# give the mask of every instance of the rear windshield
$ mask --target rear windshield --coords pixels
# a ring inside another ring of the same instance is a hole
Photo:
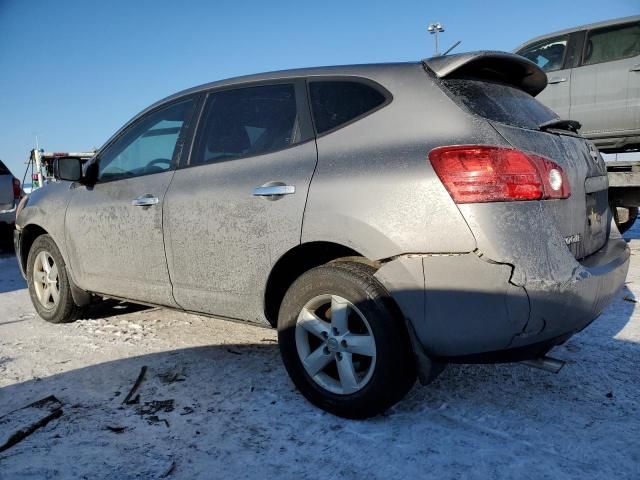
[[[9,170],[8,169],[3,163],[4,162],[0,161],[0,175],[3,175],[10,174]]]
[[[540,124],[558,118],[554,112],[527,93],[512,86],[496,82],[474,80],[468,79],[449,79],[442,81],[456,99],[460,100],[466,107],[474,113],[490,120],[514,126],[537,130]]]

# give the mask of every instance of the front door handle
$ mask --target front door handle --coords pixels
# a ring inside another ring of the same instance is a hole
[[[567,81],[567,78],[563,77],[553,77],[548,80],[548,84],[553,84],[562,83]]]
[[[635,72],[640,71],[640,64],[636,64],[631,67],[629,71],[631,72]]]
[[[132,199],[131,205],[134,206],[150,206],[155,205],[159,203],[159,199],[153,195],[151,194],[145,194],[133,200]]]
[[[290,195],[295,193],[295,185],[287,185],[280,182],[271,182],[255,188],[252,193],[253,196],[262,197],[269,200],[276,200],[281,198],[286,195]]]

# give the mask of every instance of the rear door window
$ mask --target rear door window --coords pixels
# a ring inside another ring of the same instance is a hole
[[[198,133],[196,147],[190,163],[194,165],[231,160],[243,157],[264,154],[285,148],[297,142],[300,137],[294,84],[275,84],[233,89],[211,93],[207,100],[201,126]]]
[[[568,36],[563,36],[549,40],[545,40],[526,47],[517,53],[530,60],[540,67],[543,71],[548,72],[562,69],[568,42]]]
[[[556,114],[529,94],[515,87],[497,82],[475,80],[471,79],[450,79],[442,81],[452,95],[474,113],[490,120],[514,126],[538,130],[540,124],[558,118]]]
[[[618,60],[635,56],[640,55],[640,23],[634,23],[600,29],[588,32],[584,56],[583,64],[587,65]]]
[[[317,133],[321,134],[337,128],[357,119],[375,110],[386,102],[387,97],[375,88],[362,82],[352,81],[340,81],[329,80],[325,81],[313,81],[309,82],[309,88],[313,117]]]

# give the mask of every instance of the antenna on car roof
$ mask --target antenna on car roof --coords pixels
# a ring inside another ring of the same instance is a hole
[[[458,41],[452,45],[449,49],[445,51],[442,55],[445,56],[451,52],[453,50],[459,45],[461,44],[461,41]]]

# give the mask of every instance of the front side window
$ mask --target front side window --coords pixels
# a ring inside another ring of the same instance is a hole
[[[353,120],[377,108],[385,102],[386,98],[380,91],[364,83],[351,81],[310,81],[309,89],[314,121],[317,133],[321,134]]]
[[[160,109],[142,118],[135,123],[121,136],[104,150],[99,156],[98,179],[104,181],[162,172],[171,169],[179,153],[178,140],[193,109],[194,101],[190,99]]]
[[[198,134],[196,147],[190,163],[194,165],[231,160],[243,157],[264,154],[285,148],[298,141],[299,133],[297,109],[295,95],[295,88],[293,84],[276,84],[233,89],[211,93],[208,98]]]
[[[588,33],[586,44],[583,64],[586,65],[612,61],[635,56],[640,55],[640,23],[635,23],[609,28],[595,30]]]
[[[563,67],[563,62],[568,41],[567,36],[545,41],[526,47],[518,53],[522,56],[530,60],[540,67],[543,71],[548,72],[558,70]]]

